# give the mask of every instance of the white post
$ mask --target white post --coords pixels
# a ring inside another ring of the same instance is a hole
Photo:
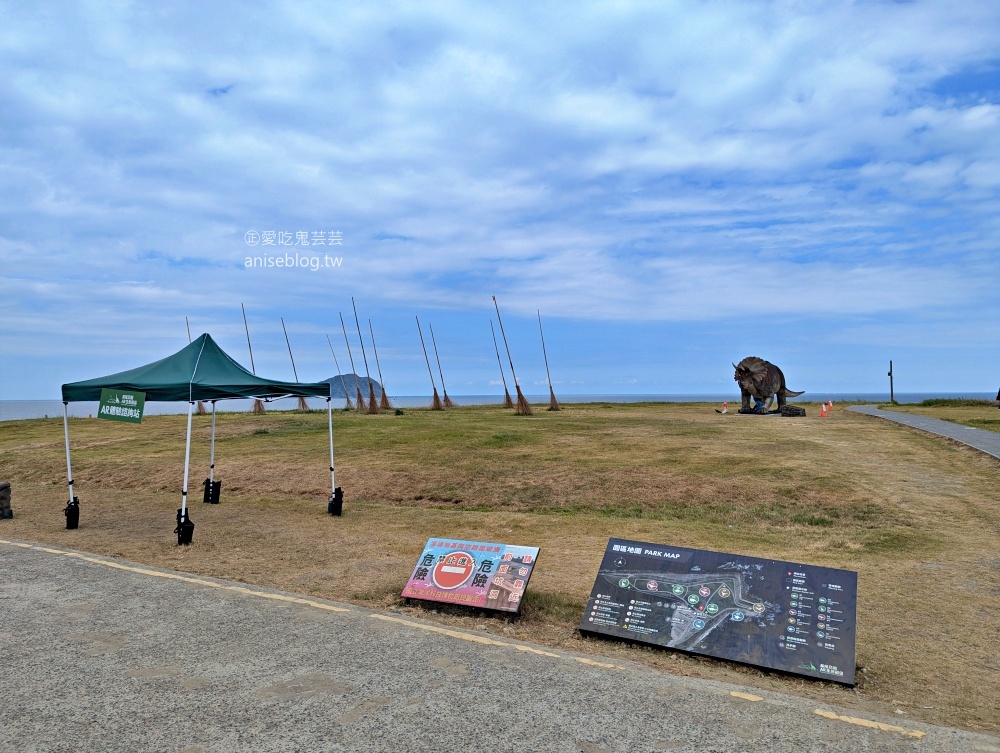
[[[211,440],[210,463],[210,482],[214,480],[214,455],[215,439],[216,417],[216,400],[212,400],[212,429]]]
[[[330,397],[326,399],[328,407],[329,442],[330,444],[330,462],[331,484],[331,494],[335,493],[334,457],[333,429],[332,420],[332,405]]]
[[[192,415],[194,405],[194,401],[189,401],[189,407],[187,419],[187,431],[185,455],[184,474],[182,492],[182,509],[181,507],[182,519],[186,514],[186,509],[188,486],[191,439]]]
[[[64,402],[64,430],[65,436],[66,458],[69,493],[69,503],[73,502],[74,496],[73,481],[71,468],[70,449],[68,426],[68,402]]]

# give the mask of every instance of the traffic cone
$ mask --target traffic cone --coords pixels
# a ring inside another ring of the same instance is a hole
[[[826,403],[821,403],[821,410],[819,416],[822,417],[826,417],[828,416],[826,408]]]
[[[828,403],[828,412],[832,412],[833,410],[833,402],[831,399]]]
[[[728,413],[728,403],[727,401],[723,401],[723,407],[721,412],[724,414]]]

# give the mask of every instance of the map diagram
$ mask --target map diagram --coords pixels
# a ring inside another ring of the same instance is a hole
[[[579,630],[619,637],[655,645],[853,685],[855,664],[855,625],[857,574],[851,571],[618,539],[610,539]]]

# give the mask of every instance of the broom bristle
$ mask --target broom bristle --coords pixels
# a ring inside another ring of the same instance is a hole
[[[262,400],[259,399],[255,399],[252,409],[252,414],[257,414],[257,415],[265,413],[265,407]]]
[[[198,400],[197,403],[197,411],[198,415],[206,415],[207,411],[202,401]]]
[[[550,385],[550,404],[549,411],[557,411],[561,410],[560,406],[554,394],[554,391]]]
[[[519,386],[516,386],[517,400],[516,415],[532,415],[533,413],[530,405],[524,396]]]
[[[443,404],[445,408],[450,408],[454,407],[454,406],[445,389],[444,393]]]
[[[356,396],[357,410],[360,412],[366,412],[367,408],[364,397],[363,397],[359,387],[358,386]]]
[[[433,393],[432,410],[443,410],[443,404],[435,387]]]
[[[368,414],[379,414],[379,408],[377,400],[375,396],[373,384],[369,381],[369,389]]]
[[[390,403],[386,393],[383,388],[381,396],[380,405],[381,410],[391,410],[392,406]]]
[[[514,408],[514,403],[508,390],[505,387],[505,395],[504,408]]]
[[[303,410],[304,411],[309,410],[309,407],[304,396],[298,396],[298,402],[297,406],[299,410]]]

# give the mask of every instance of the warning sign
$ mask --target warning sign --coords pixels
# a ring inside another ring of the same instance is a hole
[[[465,605],[509,612],[518,612],[522,599],[539,552],[538,548],[493,543],[431,538],[427,543],[413,572],[402,593],[403,597]]]

